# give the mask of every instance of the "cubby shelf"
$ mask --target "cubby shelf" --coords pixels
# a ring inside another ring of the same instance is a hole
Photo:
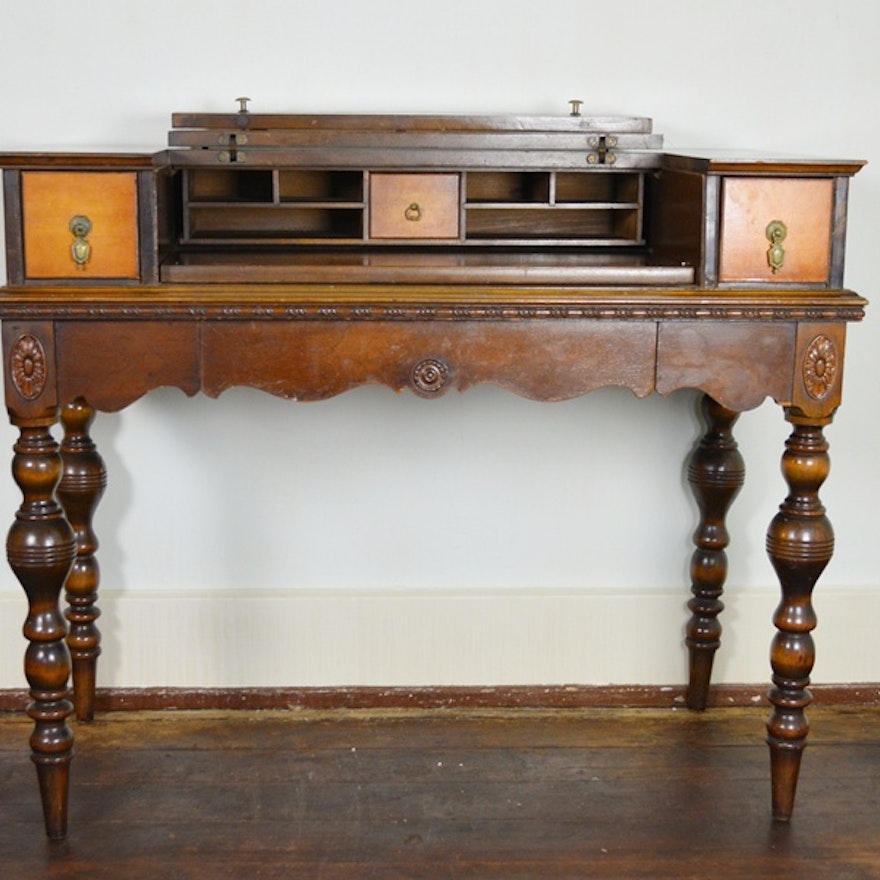
[[[183,171],[183,244],[215,245],[379,245],[418,243],[422,245],[584,247],[635,246],[643,243],[644,173],[595,168],[581,171],[487,170],[454,172],[455,187],[431,188],[431,181],[450,178],[450,172],[400,172],[402,187],[397,203],[372,198],[371,185],[380,173],[384,185],[389,173],[362,169],[287,168],[255,169],[197,167]],[[450,232],[435,236],[417,221],[442,211],[457,218]],[[377,234],[374,230],[387,225],[376,222],[389,211],[396,212],[391,226],[400,232]],[[408,225],[402,218],[406,211],[416,215]],[[406,184],[412,184],[415,195],[407,195]]]

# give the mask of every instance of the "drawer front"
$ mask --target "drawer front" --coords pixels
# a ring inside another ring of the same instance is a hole
[[[744,178],[727,178],[723,181],[719,267],[719,282],[825,283],[829,280],[833,205],[833,181],[829,179]]]
[[[137,172],[26,171],[22,173],[22,198],[24,273],[26,279],[137,279],[139,275],[137,185]]]
[[[370,176],[370,237],[376,239],[458,239],[460,230],[460,176],[456,174],[415,173],[411,174],[377,173]]]

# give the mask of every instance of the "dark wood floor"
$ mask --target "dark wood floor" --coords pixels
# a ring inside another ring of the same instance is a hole
[[[763,740],[764,710],[720,709],[700,715],[678,710],[235,712],[120,712],[104,714],[93,725],[78,725],[69,839],[51,844],[43,835],[33,768],[27,756],[28,722],[14,715],[0,715],[0,878],[101,880],[316,878],[327,880],[460,877],[517,880],[545,878],[799,878],[880,878],[880,709],[814,709],[812,743],[805,756],[795,820],[786,826],[769,819],[768,761]]]

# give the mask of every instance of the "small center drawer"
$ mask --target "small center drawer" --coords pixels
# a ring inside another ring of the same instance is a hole
[[[374,173],[370,175],[369,224],[370,237],[374,239],[458,239],[460,232],[460,175],[449,173]]]

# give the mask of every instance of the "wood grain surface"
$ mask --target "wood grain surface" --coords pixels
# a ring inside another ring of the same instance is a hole
[[[766,751],[756,730],[762,727],[764,709],[726,709],[702,714],[678,710],[412,710],[240,712],[123,712],[100,715],[95,723],[77,725],[78,756],[74,764],[70,838],[63,842],[47,842],[25,743],[30,723],[18,715],[0,715],[0,876],[38,878],[308,878],[601,878],[867,878],[880,877],[876,814],[880,789],[880,716],[875,709],[837,707],[812,711],[813,734],[801,777],[802,800],[791,824],[773,823],[766,798]]]

